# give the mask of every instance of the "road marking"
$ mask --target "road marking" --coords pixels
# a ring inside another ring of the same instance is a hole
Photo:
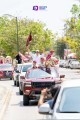
[[[1,102],[0,115],[0,120],[3,120],[4,114],[6,110],[10,100],[12,93],[11,95],[12,91],[11,89],[8,89],[6,95],[5,94]]]

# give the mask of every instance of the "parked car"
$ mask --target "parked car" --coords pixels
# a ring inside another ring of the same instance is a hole
[[[80,62],[76,60],[77,61],[72,61],[70,64],[70,68],[73,69],[80,69]]]
[[[19,76],[22,65],[23,64],[17,64],[17,65],[14,69],[14,76],[13,74],[14,85],[19,86]]]
[[[65,62],[64,67],[66,68],[70,68],[70,65],[72,61],[76,61],[76,59],[67,59]]]
[[[13,68],[12,64],[11,64],[5,63],[7,64],[0,64],[0,79],[5,78],[10,78],[12,80],[13,79],[13,75],[14,67]]]
[[[20,71],[19,78],[19,94],[22,95],[23,93],[23,89],[22,84],[25,78],[25,73],[27,72],[28,68],[29,68],[33,65],[32,64],[31,62],[27,63],[23,63],[23,64]]]
[[[39,112],[40,114],[44,114],[45,119],[52,120],[80,120],[80,80],[78,79],[74,79],[76,80],[66,80],[62,82],[59,90],[53,99],[53,102],[51,108],[49,104],[43,103],[39,108]]]
[[[38,101],[40,96],[41,92],[42,89],[48,87],[49,88],[56,83],[60,83],[61,82],[61,78],[58,78],[57,80],[56,75],[55,76],[54,78],[53,75],[46,72],[42,70],[37,68],[38,69],[34,69],[30,70],[31,71],[27,74],[26,72],[25,77],[25,79],[22,85],[23,87],[23,105],[29,105],[29,102],[35,100],[33,101]],[[45,101],[46,100],[50,98],[46,96],[46,97]],[[55,71],[54,73],[55,75],[56,73]]]
[[[59,67],[64,67],[65,62],[64,58],[63,60],[59,60]]]

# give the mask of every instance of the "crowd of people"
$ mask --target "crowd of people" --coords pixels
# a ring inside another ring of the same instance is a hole
[[[11,63],[15,66],[17,64],[19,64],[27,62],[33,62],[34,61],[38,67],[39,67],[43,70],[44,70],[49,73],[50,73],[50,67],[53,67],[58,65],[57,62],[58,64],[58,59],[55,59],[53,56],[52,54],[52,56],[46,55],[44,51],[43,51],[41,54],[39,50],[32,51],[32,53],[28,48],[28,51],[24,53],[24,54],[23,56],[20,52],[16,55],[14,60],[12,60],[11,56],[5,56],[7,57],[0,56],[0,64],[7,63]],[[48,58],[50,59],[47,59]]]
[[[18,64],[26,62],[32,62],[33,64],[33,69],[38,67],[43,70],[44,70],[49,73],[51,73],[50,67],[54,67],[54,65],[57,70],[58,70],[58,58],[57,60],[54,56],[53,58],[53,53],[51,57],[48,52],[47,55],[46,55],[44,51],[43,51],[41,54],[39,50],[36,50],[34,53],[32,50],[32,52],[28,49],[27,53],[26,51],[24,55],[24,56],[20,53],[15,57],[17,61]],[[52,50],[51,51],[52,53]],[[47,59],[48,58],[50,59]]]
[[[0,56],[0,64],[7,63],[11,63],[12,65],[12,57],[10,56],[5,56],[7,57]]]
[[[28,49],[27,52],[26,52],[23,54],[19,52],[18,53],[15,57],[15,58],[16,59],[12,60],[11,56],[5,56],[7,57],[0,56],[0,64],[6,63],[10,63],[13,64],[14,68],[15,68],[17,64],[20,64],[28,62],[32,62],[33,64],[32,69],[39,68],[45,71],[50,74],[51,74],[51,67],[55,67],[55,68],[57,71],[58,73],[58,67],[59,69],[58,63],[58,59],[54,59],[56,58],[52,56],[55,56],[53,54],[53,50],[49,51],[46,55],[44,51],[41,53],[39,50],[31,51]]]

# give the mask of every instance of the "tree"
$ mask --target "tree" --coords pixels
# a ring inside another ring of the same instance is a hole
[[[66,42],[69,44],[70,48],[74,51],[72,52],[76,52],[78,57],[80,57],[80,51],[79,53],[80,43],[80,14],[79,16],[80,10],[80,6],[79,6],[75,4],[72,6],[70,13],[71,12],[72,13],[72,17],[66,20],[65,21],[64,29],[66,38],[69,38],[67,39],[66,40]]]
[[[67,48],[66,43],[63,38],[59,38],[56,42],[55,40],[55,51],[56,55],[60,57],[60,58],[64,58],[64,49],[66,49]]]
[[[34,20],[30,20],[26,18],[22,18],[24,19],[18,19],[18,34],[19,48],[20,52],[24,53],[27,49],[26,48],[26,40],[31,30],[32,34],[32,40],[30,44],[30,46],[29,44],[31,50],[35,49],[39,49],[42,50],[43,48],[47,49],[51,49],[54,39],[54,36],[52,32],[47,28],[46,29],[46,25],[43,23],[39,21],[35,22]],[[0,17],[0,47],[1,51],[3,51],[2,55],[4,52],[7,55],[11,55],[13,58],[17,53],[17,47],[16,43],[17,45],[16,38],[16,22],[15,18],[13,18],[2,16],[4,17]]]

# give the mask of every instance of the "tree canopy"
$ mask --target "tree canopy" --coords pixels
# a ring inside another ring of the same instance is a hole
[[[30,48],[30,50],[38,49],[41,50],[44,48],[45,50],[49,50],[52,49],[53,42],[54,40],[54,36],[51,30],[50,30],[45,26],[47,25],[41,22],[42,21],[38,21],[30,20],[26,18],[21,19],[17,19],[18,29],[18,34],[16,31],[16,19],[14,18],[9,17],[5,16],[1,16],[3,17],[0,17],[0,50],[1,54],[10,55],[13,57],[17,54],[17,33],[18,35],[19,51],[21,51],[23,54],[26,50],[26,41],[30,32],[32,32],[32,40],[29,46]]]

